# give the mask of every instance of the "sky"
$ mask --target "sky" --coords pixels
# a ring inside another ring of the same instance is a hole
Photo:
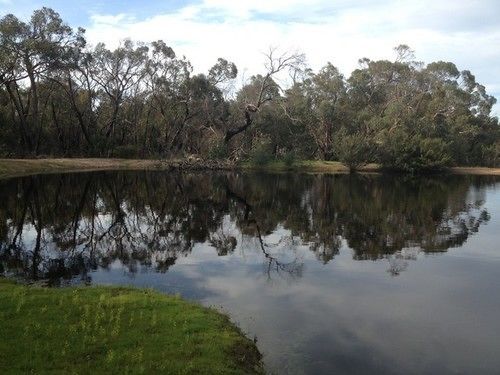
[[[45,6],[55,9],[71,26],[84,26],[90,44],[102,42],[113,48],[126,38],[147,42],[162,39],[179,55],[185,55],[192,63],[197,73],[207,71],[220,56],[236,63],[242,78],[263,71],[264,53],[271,47],[305,53],[309,65],[316,71],[329,61],[336,66],[347,76],[358,66],[358,60],[363,57],[394,60],[393,48],[400,44],[407,44],[415,51],[417,60],[428,62],[441,60],[454,62],[460,70],[471,70],[479,82],[485,85],[489,93],[500,99],[500,0],[315,0],[196,0],[155,1],[151,0],[81,0],[77,1],[59,0],[0,0],[0,14],[13,13],[21,18],[27,19],[33,10]],[[497,103],[495,114],[500,114],[500,107]]]

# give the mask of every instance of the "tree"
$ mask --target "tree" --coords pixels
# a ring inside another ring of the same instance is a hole
[[[147,114],[145,127],[146,135],[154,145],[152,149],[165,155],[173,148],[174,138],[173,133],[179,125],[187,121],[189,114],[189,109],[187,106],[187,101],[183,99],[182,90],[190,76],[192,68],[188,61],[176,58],[175,53],[164,41],[160,40],[152,43],[151,56],[148,60],[145,67],[145,82],[148,90],[149,104],[150,108]],[[153,125],[149,124],[153,120],[162,125],[160,130],[155,130]],[[159,143],[154,134],[163,134],[158,138],[164,141]]]
[[[311,110],[307,119],[305,119],[305,123],[320,152],[322,159],[327,160],[331,160],[334,154],[334,133],[347,125],[349,116],[346,104],[347,90],[343,76],[336,67],[329,63],[320,70],[318,74],[312,75],[310,79],[305,81],[304,88],[306,97],[309,102]]]
[[[127,98],[133,96],[135,91],[139,89],[138,84],[144,78],[145,72],[144,67],[149,49],[147,45],[141,44],[135,45],[131,40],[125,40],[122,45],[113,51],[106,49],[105,45],[101,43],[97,45],[93,53],[94,71],[92,78],[97,84],[103,96],[104,101],[100,108],[107,107],[104,113],[106,120],[103,129],[107,141],[114,132],[118,124],[120,111],[122,105]],[[125,132],[125,123],[121,123],[122,137]]]
[[[43,8],[33,12],[31,18],[24,21],[11,14],[0,18],[0,152],[5,155],[22,156],[43,154],[69,156],[172,157],[198,154],[215,158],[229,158],[233,160],[258,154],[269,160],[276,158],[291,160],[295,157],[342,161],[353,170],[368,162],[378,162],[384,167],[412,171],[456,165],[499,165],[500,127],[492,109],[496,101],[470,71],[459,69],[453,62],[437,61],[426,64],[416,60],[414,51],[406,45],[396,46],[394,60],[360,59],[358,68],[345,77],[331,62],[316,72],[306,67],[304,55],[296,53],[281,53],[271,48],[266,55],[262,73],[253,75],[239,87],[235,83],[239,72],[235,64],[221,57],[206,73],[197,73],[187,58],[179,56],[162,40],[146,43],[125,40],[117,48],[110,50],[102,43],[93,48],[87,47],[83,29],[70,28],[53,9]]]
[[[58,13],[48,8],[44,8],[34,11],[29,23],[22,22],[12,14],[5,15],[0,21],[0,82],[5,87],[15,111],[15,120],[18,124],[23,147],[32,153],[36,154],[38,150],[42,128],[41,119],[43,115],[41,111],[41,98],[39,94],[40,83],[49,74],[60,67],[71,57],[75,50],[81,49],[85,44],[83,37],[83,29],[79,29],[75,32],[63,22]]]
[[[344,129],[337,134],[336,147],[336,152],[338,156],[338,160],[348,167],[350,172],[356,171],[361,167],[372,161],[374,161],[376,152],[376,147],[367,136],[359,132],[350,134]]]
[[[266,73],[262,76],[257,76],[253,78],[254,83],[257,83],[257,90],[254,91],[251,96],[246,97],[246,101],[243,104],[242,109],[245,118],[243,123],[238,126],[230,128],[226,131],[224,139],[227,145],[233,137],[247,130],[252,124],[255,115],[263,105],[270,101],[275,97],[277,85],[273,79],[276,75],[285,70],[292,70],[300,68],[304,61],[305,55],[293,53],[295,54],[286,53],[276,56],[277,50],[272,47],[266,55],[266,65],[265,63]]]

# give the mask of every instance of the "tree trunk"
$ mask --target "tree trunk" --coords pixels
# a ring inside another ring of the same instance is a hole
[[[29,152],[33,152],[33,146],[31,137],[29,133],[29,126],[27,122],[27,113],[25,113],[22,102],[17,91],[17,89],[12,87],[13,82],[7,82],[5,85],[7,91],[12,103],[13,103],[19,119],[19,128],[21,135],[22,142]],[[26,150],[22,150],[24,155]],[[14,88],[16,91],[14,94]],[[16,93],[18,94],[16,97]]]
[[[245,111],[245,123],[239,127],[227,130],[224,139],[225,144],[227,145],[233,137],[241,133],[251,126],[253,120],[250,114],[250,112],[247,107]]]

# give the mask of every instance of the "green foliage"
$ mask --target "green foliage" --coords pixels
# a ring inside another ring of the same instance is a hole
[[[338,133],[338,137],[336,143],[336,149],[339,161],[349,168],[350,172],[356,170],[368,163],[373,161],[372,159],[375,152],[375,145],[370,141],[368,137],[360,133],[348,134],[344,131]]]
[[[270,163],[274,158],[270,141],[266,140],[260,140],[253,146],[249,155],[249,158],[252,164],[256,166],[264,166]]]
[[[395,132],[386,137],[381,145],[379,154],[380,160],[383,167],[393,169],[409,172],[415,172],[421,170],[426,170],[441,169],[450,165],[451,159],[448,146],[443,140],[436,138],[427,138],[419,136],[410,136],[402,132]]]
[[[500,164],[500,142],[497,142],[497,143],[489,145],[483,145],[481,148],[482,157],[481,158],[486,166],[493,167],[498,167]]]
[[[227,146],[222,140],[216,139],[217,140],[213,141],[209,147],[207,158],[211,160],[219,160],[227,158],[228,154],[228,150]]]
[[[378,159],[385,167],[406,170],[438,168],[448,165],[497,165],[496,145],[500,140],[499,120],[490,113],[496,101],[467,69],[462,71],[452,62],[440,61],[424,64],[415,59],[414,51],[404,44],[397,47],[394,61],[361,59],[359,68],[346,77],[330,62],[317,72],[307,68],[302,55],[279,55],[272,50],[262,72],[253,76],[228,100],[225,96],[239,73],[235,64],[222,58],[205,74],[193,74],[193,68],[186,58],[177,56],[171,47],[161,40],[145,43],[126,40],[113,50],[100,43],[93,48],[87,46],[83,29],[73,29],[63,21],[58,13],[46,7],[34,12],[30,20],[23,21],[10,14],[0,19],[0,146],[2,155],[32,157],[42,154],[58,156],[172,157],[200,153],[211,159],[220,159],[232,155],[247,156],[260,166],[279,156],[279,150],[293,150],[301,159],[341,160],[353,170],[372,159]],[[275,79],[277,74],[286,70],[295,78],[291,87],[281,87]],[[259,140],[264,136],[274,147],[270,152]]]
[[[289,151],[284,154],[282,158],[283,161],[287,167],[292,167],[295,163],[297,159],[294,151]]]
[[[179,298],[145,290],[103,287],[50,289],[22,286],[0,280],[0,327],[3,337],[0,343],[0,373],[176,373],[261,373],[260,356],[253,343],[242,335],[240,331],[230,323],[227,317],[212,310],[184,301]]]

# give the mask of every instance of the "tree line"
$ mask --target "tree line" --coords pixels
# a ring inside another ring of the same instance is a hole
[[[271,48],[266,55],[262,71],[237,86],[238,70],[234,63],[222,58],[205,74],[195,74],[189,60],[179,56],[162,40],[146,43],[125,40],[116,49],[108,49],[102,42],[93,47],[86,44],[85,29],[69,27],[53,9],[44,8],[34,11],[28,22],[10,14],[0,19],[0,155],[6,157],[30,157],[42,155],[71,157],[82,156],[148,158],[175,158],[193,154],[212,159],[251,160],[260,165],[279,158],[290,164],[296,159],[339,160],[352,169],[374,162],[386,167],[411,171],[455,165],[478,165],[497,166],[500,152],[500,136],[498,120],[491,112],[496,99],[488,94],[470,71],[461,71],[451,62],[438,61],[426,64],[415,60],[413,51],[406,45],[395,47],[395,61],[360,59],[358,68],[347,78],[330,62],[316,72],[307,67],[304,55],[296,53],[281,53]]]

